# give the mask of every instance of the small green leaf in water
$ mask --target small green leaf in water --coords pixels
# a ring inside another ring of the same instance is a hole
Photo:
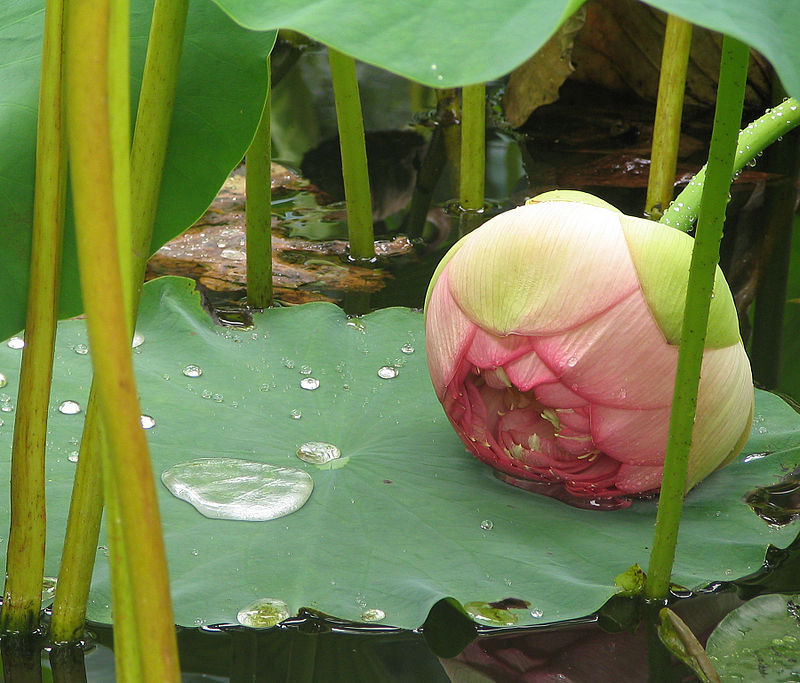
[[[623,573],[618,575],[615,579],[615,584],[622,589],[620,593],[632,595],[643,593],[646,576],[645,571],[637,564],[635,564]]]

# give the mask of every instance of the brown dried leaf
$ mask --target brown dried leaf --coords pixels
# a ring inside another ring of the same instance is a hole
[[[560,87],[573,70],[571,59],[574,38],[583,25],[586,11],[580,9],[566,21],[550,39],[529,59],[511,73],[504,97],[505,118],[513,128],[523,125],[532,112],[539,107],[557,100]]]

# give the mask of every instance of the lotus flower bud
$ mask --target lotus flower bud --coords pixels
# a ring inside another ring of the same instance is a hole
[[[529,204],[498,215],[454,245],[434,273],[426,303],[426,346],[431,379],[447,416],[469,450],[515,483],[584,507],[625,507],[631,498],[655,493],[660,489],[693,239],[678,230],[627,215],[585,193],[555,193],[540,196]],[[749,435],[754,398],[750,366],[739,335],[737,316],[729,287],[717,267],[704,353],[687,478],[687,490],[737,455]]]

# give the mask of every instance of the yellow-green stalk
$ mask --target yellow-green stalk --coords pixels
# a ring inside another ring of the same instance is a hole
[[[123,591],[129,594],[137,642],[123,645],[124,653],[138,655],[138,665],[120,667],[126,679],[131,672],[147,681],[178,681],[180,676],[160,518],[146,439],[140,424],[140,412],[130,350],[132,296],[126,296],[123,281],[130,283],[131,258],[119,253],[128,250],[130,231],[130,173],[128,136],[127,1],[89,0],[69,4],[67,20],[67,125],[80,273],[97,394],[108,445],[103,470],[111,513],[121,519],[112,537],[117,555],[127,574],[128,584],[112,586],[115,599]],[[136,595],[128,593],[135,581]]]
[[[342,160],[342,170],[347,208],[348,233],[350,245],[350,256],[354,259],[371,259],[375,257],[374,234],[372,219],[372,208],[363,123],[362,112],[354,59],[329,47],[329,59],[333,84]]]
[[[63,52],[62,33],[64,9],[62,0],[49,0],[46,4],[41,80],[39,98],[29,295],[26,320],[25,346],[23,350],[12,451],[11,476],[11,525],[8,544],[5,586],[0,626],[5,631],[27,633],[38,627],[44,566],[46,520],[45,501],[45,456],[47,424],[57,313],[66,180],[66,149],[64,136],[63,91]]]
[[[654,219],[659,219],[673,198],[686,79],[691,42],[692,24],[673,15],[668,15],[662,57],[657,104],[652,143],[650,168],[645,209],[646,215]]]

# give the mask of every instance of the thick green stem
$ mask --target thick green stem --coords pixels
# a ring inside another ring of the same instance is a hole
[[[86,0],[69,4],[67,23],[67,126],[80,274],[97,392],[108,445],[103,469],[106,493],[113,527],[112,541],[129,583],[112,587],[115,596],[127,591],[135,627],[136,643],[125,644],[122,651],[139,657],[132,665],[119,667],[123,673],[137,671],[141,680],[178,681],[180,677],[160,517],[146,439],[140,424],[140,412],[130,350],[132,307],[126,305],[124,277],[122,251],[129,250],[130,245],[117,237],[130,235],[130,170],[128,138],[127,5],[126,1]],[[136,587],[135,599],[129,594],[134,583]]]
[[[650,170],[645,208],[646,215],[656,219],[660,217],[673,198],[687,69],[691,42],[692,24],[673,15],[668,15],[662,57],[658,96],[653,135]]]
[[[461,209],[480,210],[484,207],[485,166],[485,83],[462,87],[460,172],[459,177],[460,193],[459,197]]]
[[[267,82],[267,92],[264,106],[255,135],[246,154],[246,218],[247,272],[247,299],[249,305],[258,308],[266,308],[272,301],[271,187],[271,136],[270,127],[271,97],[270,68],[268,59]]]
[[[29,295],[26,321],[25,346],[23,350],[12,451],[11,474],[11,526],[9,535],[3,607],[0,617],[0,628],[5,631],[27,633],[38,628],[45,554],[45,450],[57,313],[66,184],[66,148],[63,130],[63,26],[64,8],[62,0],[48,0],[46,6],[38,121]]]
[[[329,59],[333,84],[342,160],[342,170],[347,208],[348,231],[350,246],[350,256],[354,259],[371,259],[375,257],[374,238],[370,189],[362,113],[354,59],[329,47]]]
[[[686,484],[686,474],[697,400],[697,394],[710,305],[734,159],[744,97],[750,48],[735,39],[724,36],[718,93],[708,166],[689,274],[664,469],[653,544],[645,589],[648,599],[664,599],[668,592]]]
[[[732,173],[732,177],[755,159],[765,149],[781,137],[800,124],[800,104],[796,98],[788,98],[779,105],[767,111],[762,117],[751,123],[739,133]],[[659,222],[684,231],[689,231],[697,217],[707,171],[705,165],[672,203]]]
[[[166,152],[188,5],[187,0],[157,0],[154,7],[130,160],[132,176],[138,181],[131,186],[131,230],[127,248],[122,246],[120,251],[131,255],[126,283],[130,311],[129,322],[132,330],[151,242]],[[55,642],[73,642],[82,636],[91,578],[95,558],[103,504],[100,448],[102,440],[96,392],[93,384],[90,394],[62,556],[61,567],[51,623],[51,636]]]

